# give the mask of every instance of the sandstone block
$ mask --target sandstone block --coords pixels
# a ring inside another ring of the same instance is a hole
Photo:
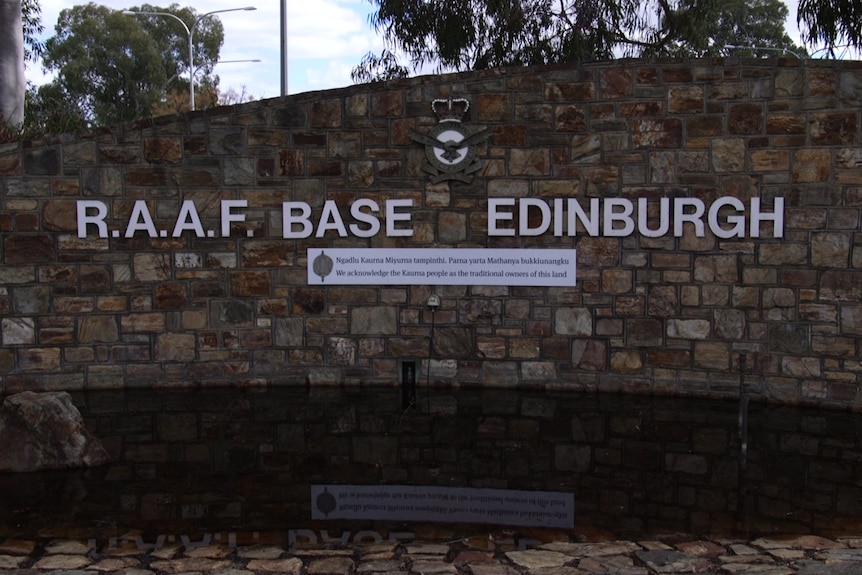
[[[377,334],[396,334],[397,316],[395,308],[388,306],[360,306],[352,309],[350,315],[350,334],[370,335]]]
[[[163,333],[156,336],[155,355],[154,359],[157,361],[191,361],[195,359],[196,354],[195,337],[193,334],[177,333]]]
[[[0,330],[2,330],[2,341],[3,345],[24,345],[36,343],[35,319],[31,318],[3,318],[0,322]]]
[[[555,310],[554,323],[554,333],[558,335],[585,336],[592,335],[593,322],[592,315],[588,309],[578,308],[562,308]]]

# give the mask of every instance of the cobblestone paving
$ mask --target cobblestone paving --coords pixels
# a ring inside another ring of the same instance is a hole
[[[95,575],[106,573],[121,575],[191,574],[210,575],[524,575],[640,575],[690,573],[733,575],[852,575],[862,574],[862,537],[829,539],[815,536],[801,536],[790,539],[761,538],[752,541],[692,538],[679,535],[638,541],[558,542],[540,543],[535,547],[516,544],[515,540],[488,535],[446,542],[422,541],[286,549],[281,545],[263,543],[248,546],[215,544],[188,546],[170,544],[146,551],[131,541],[101,549],[91,541],[59,540],[36,541],[7,539],[0,544],[0,573],[24,573],[38,575]]]

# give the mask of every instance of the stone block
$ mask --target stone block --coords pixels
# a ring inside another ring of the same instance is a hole
[[[770,351],[797,355],[806,355],[810,350],[810,330],[809,326],[797,324],[781,324],[768,327],[768,348]]]
[[[278,161],[279,170],[278,175],[283,177],[288,176],[300,176],[305,175],[305,153],[301,150],[287,150],[279,150]]]
[[[730,104],[727,121],[729,134],[754,135],[762,133],[764,120],[764,110],[762,104],[746,103],[742,104]]]
[[[465,214],[456,212],[441,211],[438,216],[438,230],[437,235],[440,242],[447,243],[453,243],[465,240],[467,237],[467,222]]]
[[[193,334],[177,333],[163,333],[157,335],[156,339],[154,361],[193,361],[196,356],[196,339]]]
[[[691,354],[688,350],[676,349],[649,349],[646,354],[646,362],[649,366],[668,368],[685,368],[691,366]]]
[[[264,296],[268,296],[272,295],[272,286],[269,271],[238,271],[229,273],[231,294],[236,297]]]
[[[547,149],[536,148],[530,149],[512,148],[509,152],[509,173],[514,176],[545,176],[550,175],[550,156]]]
[[[464,358],[473,356],[473,340],[471,330],[464,327],[440,327],[435,330],[433,341],[434,350],[437,356],[445,358]]]
[[[578,369],[590,371],[606,371],[608,362],[608,351],[606,341],[594,339],[587,340],[581,339],[577,339],[572,344],[572,364]]]
[[[36,343],[36,337],[35,320],[30,317],[21,317],[11,318],[7,317],[0,320],[0,331],[2,331],[2,343],[4,346],[11,345],[26,345]]]
[[[179,163],[182,159],[182,153],[183,149],[181,139],[174,137],[152,137],[144,139],[144,159],[151,164],[174,164]]]
[[[610,362],[610,369],[613,373],[630,374],[639,373],[642,369],[644,364],[640,352],[633,350],[615,350],[611,353]]]
[[[840,315],[841,319],[841,333],[844,334],[857,336],[862,335],[862,306],[858,305],[845,305],[841,307]]]
[[[56,372],[60,367],[61,359],[60,348],[56,347],[49,347],[45,348],[21,348],[18,352],[18,366],[22,372]]]
[[[353,308],[350,312],[350,334],[371,335],[377,334],[384,335],[397,333],[397,314],[395,308],[388,306],[359,306]]]
[[[842,271],[823,271],[820,281],[819,288],[820,297],[823,301],[832,302],[858,302],[862,301],[862,272]]]
[[[223,182],[225,186],[249,186],[254,185],[256,173],[255,170],[255,159],[246,157],[228,157],[223,160]],[[188,185],[194,185],[189,182]]]
[[[713,170],[718,173],[727,172],[741,172],[745,167],[745,140],[736,138],[719,138],[712,141],[712,162]]]
[[[729,368],[730,362],[731,352],[729,344],[719,342],[697,341],[694,346],[693,362],[694,367],[722,372],[726,372]]]
[[[23,159],[24,173],[29,176],[52,176],[59,175],[60,171],[60,165],[59,150],[54,147],[45,147],[47,148],[25,150],[23,154]]]
[[[109,315],[87,315],[78,320],[77,338],[80,343],[88,344],[93,343],[109,343],[119,341],[119,332],[116,317]]]
[[[56,263],[56,248],[53,240],[48,234],[27,234],[16,233],[7,234],[3,243],[3,261],[8,265],[42,263]]]
[[[706,339],[710,337],[711,333],[711,326],[709,321],[698,319],[669,319],[667,323],[667,336],[671,338],[692,339]]]
[[[669,149],[682,147],[682,120],[674,118],[667,118],[665,119],[643,119],[634,122],[632,126],[632,142],[636,148],[660,148]]]
[[[820,113],[812,114],[809,129],[809,134],[812,144],[817,146],[828,145],[847,145],[856,142],[858,138],[858,127],[856,114],[851,112],[833,112],[829,113]]]
[[[24,287],[16,287],[12,289],[12,312],[19,315],[25,315],[44,314],[49,312],[51,301],[51,291],[48,286],[40,285],[42,286]]]
[[[849,263],[852,240],[851,233],[825,232],[811,234],[811,265],[818,267],[847,269]]]
[[[701,114],[704,110],[704,91],[702,86],[696,85],[691,86],[671,86],[668,90],[668,112],[674,114]]]
[[[340,99],[331,99],[329,100],[318,100],[313,103],[311,109],[311,119],[310,123],[313,128],[325,128],[329,129],[342,127],[342,104]]]
[[[592,335],[593,327],[593,320],[591,312],[587,309],[581,308],[558,308],[554,314],[554,333],[558,335],[585,336]]]
[[[342,337],[332,337],[327,339],[327,359],[329,364],[334,365],[355,365],[357,356],[357,345],[354,339]]]
[[[648,346],[650,347],[661,346],[664,339],[664,331],[662,321],[655,319],[647,319],[633,318],[626,320],[626,343],[630,346]]]

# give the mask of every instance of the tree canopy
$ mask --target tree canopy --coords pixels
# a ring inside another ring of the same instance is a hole
[[[805,53],[804,48],[796,45],[786,32],[785,25],[788,15],[788,10],[785,4],[779,0],[724,0],[720,3],[711,3],[686,26],[679,27],[677,36],[663,46],[659,54],[694,57],[706,57],[730,54],[742,57],[770,56],[795,54],[800,55]]]
[[[41,55],[45,45],[39,40],[38,35],[42,33],[44,29],[41,19],[41,7],[37,0],[22,0],[21,2],[25,60],[36,61]]]
[[[804,41],[810,45],[821,44],[833,56],[837,48],[848,47],[857,49],[862,48],[862,4],[857,0],[800,0],[797,11],[797,18]]]
[[[194,63],[188,63],[188,35],[180,23],[171,17],[151,15],[130,16],[93,3],[62,10],[55,28],[55,35],[46,42],[43,55],[43,66],[56,74],[55,81],[37,90],[33,103],[34,109],[41,109],[43,114],[52,107],[59,106],[64,115],[69,110],[77,110],[83,123],[102,125],[122,122],[149,115],[172,88],[183,85],[187,91],[189,66],[193,66],[197,80],[217,86],[217,78],[211,74],[223,40],[223,27],[217,19],[209,17],[194,25],[198,16],[192,8],[180,8],[176,3],[164,9],[146,4],[130,9],[137,12],[161,12],[174,14],[194,30]]]
[[[788,49],[794,45],[783,29],[787,11],[781,0],[368,0],[377,7],[371,18],[371,24],[384,38],[387,48],[380,54],[368,54],[352,74],[355,81],[366,81],[404,75],[410,71],[432,66],[435,70],[463,70],[518,65],[548,64],[629,56],[707,55],[720,53],[728,44]],[[406,65],[399,62],[395,54],[404,54],[409,61]]]

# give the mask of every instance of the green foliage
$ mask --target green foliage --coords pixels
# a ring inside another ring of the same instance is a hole
[[[370,19],[372,25],[385,39],[388,48],[379,56],[370,53],[352,73],[354,81],[379,80],[406,76],[411,69],[460,70],[519,65],[549,64],[630,56],[714,55],[728,44],[759,45],[783,48],[793,46],[784,31],[781,10],[787,10],[779,0],[368,0],[377,7]],[[405,54],[410,67],[399,64],[394,54]]]
[[[105,125],[119,123],[150,115],[169,90],[178,86],[188,88],[188,35],[181,23],[172,17],[151,15],[132,16],[92,3],[61,11],[55,30],[55,35],[46,42],[43,60],[44,68],[57,73],[52,84],[40,88],[33,97],[31,108],[58,120],[60,126],[70,120],[74,126],[80,117],[89,125]],[[223,27],[217,19],[208,17],[195,26],[197,16],[193,10],[174,4],[165,9],[145,4],[134,11],[175,13],[190,29],[194,26],[195,58],[200,81],[212,83],[218,80],[211,73],[223,40]],[[51,114],[52,105],[61,107]]]
[[[800,0],[797,11],[797,18],[804,42],[809,45],[822,44],[833,56],[836,49],[844,47],[862,48],[862,3],[858,0]]]
[[[21,139],[35,139],[46,134],[79,133],[85,130],[88,124],[81,111],[73,102],[68,101],[66,96],[57,84],[48,84],[37,88],[32,86],[28,90],[26,95],[25,118]]]
[[[182,8],[175,3],[166,8],[145,4],[129,9],[136,12],[157,12],[173,14],[179,18],[192,30],[195,74],[206,81],[213,82],[211,77],[223,42],[224,30],[222,23],[217,17],[212,16],[201,19],[193,8]],[[126,16],[138,21],[152,38],[161,54],[167,78],[172,81],[177,81],[188,89],[189,64],[188,35],[180,23],[172,17],[142,14],[134,17]]]
[[[44,27],[41,21],[41,7],[37,0],[22,0],[22,18],[24,37],[25,60],[37,61],[42,54],[44,49],[44,44],[38,39],[38,35],[44,31]]]
[[[98,124],[105,124],[127,121],[146,114],[158,100],[167,79],[159,51],[146,30],[134,19],[104,7],[92,3],[62,11],[55,29],[56,35],[47,41],[43,62],[46,69],[58,72],[52,92],[61,93],[63,99],[82,111],[84,117]]]
[[[683,25],[677,25],[678,36],[665,46],[665,53],[676,56],[709,57],[730,54],[741,57],[805,55],[805,49],[795,45],[786,32],[784,25],[789,9],[779,0],[725,0],[719,5],[713,5],[698,11],[697,0],[687,0],[692,6],[686,14],[698,14]]]

